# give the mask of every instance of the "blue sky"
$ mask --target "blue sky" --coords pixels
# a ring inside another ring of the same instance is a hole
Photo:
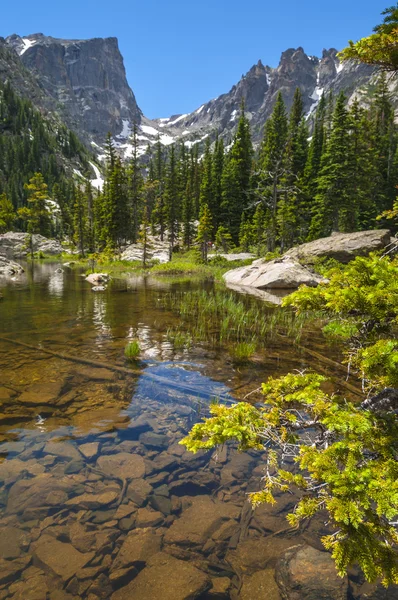
[[[62,2],[55,0],[20,0],[16,2],[3,0],[1,10],[0,35],[4,37],[12,33],[23,35],[40,32],[56,37],[71,38],[82,38],[116,36],[124,58],[129,82],[145,115],[151,118],[190,112],[205,102],[229,90],[250,67],[260,59],[271,66],[277,66],[282,51],[290,47],[303,46],[307,54],[320,56],[323,48],[342,48],[349,39],[356,39],[371,33],[373,26],[380,22],[380,12],[391,4],[391,0],[334,0],[330,2],[310,0],[170,0],[161,2],[154,0],[69,0]]]

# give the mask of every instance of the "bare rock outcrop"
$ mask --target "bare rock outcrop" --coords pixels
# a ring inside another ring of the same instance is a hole
[[[22,266],[17,263],[7,259],[0,255],[0,277],[3,276],[7,277],[8,276],[13,276],[24,272]]]
[[[29,252],[27,245],[27,234],[22,232],[13,232],[11,231],[0,235],[0,256],[11,258],[24,258]],[[53,239],[49,239],[39,234],[33,234],[32,239],[33,251],[53,256],[61,254],[63,250],[59,241]]]
[[[378,250],[382,250],[390,244],[391,236],[389,230],[369,230],[351,233],[335,233],[328,237],[306,243],[291,249],[284,256],[297,260],[301,259],[310,262],[317,258],[332,258],[343,263],[347,263],[357,256],[366,256],[371,252]]]
[[[224,274],[224,279],[227,284],[250,287],[260,289],[295,289],[304,284],[313,287],[317,286],[323,279],[318,275],[312,272],[295,260],[291,258],[284,258],[267,261],[261,259],[254,261],[251,265],[231,270]]]

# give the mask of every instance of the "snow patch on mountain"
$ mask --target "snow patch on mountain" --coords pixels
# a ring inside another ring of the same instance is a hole
[[[21,40],[23,43],[23,47],[19,50],[19,54],[20,56],[24,54],[29,48],[36,44],[37,40],[31,40],[27,38],[22,38]]]
[[[101,174],[98,168],[94,163],[90,162],[89,164],[90,164],[94,171],[95,175],[95,179],[91,179],[91,185],[95,188],[101,191],[102,191],[104,183],[104,179],[101,176]]]

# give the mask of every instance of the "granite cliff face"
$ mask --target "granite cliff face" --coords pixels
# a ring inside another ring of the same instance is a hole
[[[75,130],[86,142],[91,141],[102,143],[109,130],[115,137],[127,128],[127,123],[140,122],[141,114],[132,91],[127,82],[123,61],[116,38],[96,38],[88,40],[61,40],[38,33],[22,38],[14,34],[6,39],[7,45],[15,51],[23,65],[34,75],[45,95],[54,101],[58,114],[70,128]]]

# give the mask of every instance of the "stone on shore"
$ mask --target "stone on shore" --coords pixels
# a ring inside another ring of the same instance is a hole
[[[227,284],[243,286],[260,289],[295,289],[304,284],[314,288],[323,281],[323,278],[305,267],[295,260],[284,257],[267,262],[263,259],[256,260],[251,265],[231,270],[224,274],[224,279]]]
[[[284,256],[297,260],[301,259],[309,263],[314,261],[317,258],[332,258],[342,263],[347,263],[357,256],[366,256],[371,252],[384,249],[391,241],[390,230],[370,230],[351,233],[335,233],[328,237],[319,239],[311,242],[300,245],[287,251]]]

